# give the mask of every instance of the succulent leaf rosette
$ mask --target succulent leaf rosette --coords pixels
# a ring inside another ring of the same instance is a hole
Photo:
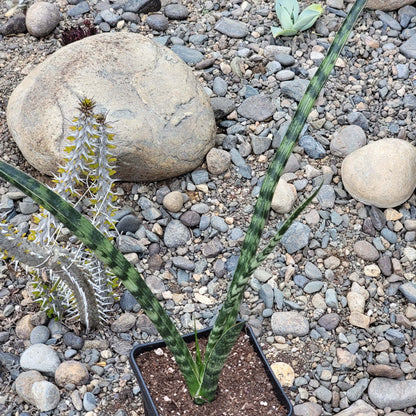
[[[300,9],[297,0],[276,0],[275,6],[277,14],[281,27],[271,27],[271,30],[274,37],[281,36],[291,36],[295,35],[299,32],[310,28],[323,13],[323,9],[321,5],[315,4],[310,5],[299,14]]]

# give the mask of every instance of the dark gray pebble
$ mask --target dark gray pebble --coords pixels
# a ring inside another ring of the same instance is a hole
[[[242,22],[225,17],[223,17],[217,22],[215,26],[215,30],[232,38],[243,38],[248,35],[249,31],[248,25]]]
[[[202,246],[202,253],[205,257],[210,258],[218,256],[223,250],[224,248],[219,238],[216,237]]]
[[[118,222],[116,226],[117,230],[121,233],[125,233],[130,232],[134,233],[139,229],[140,225],[140,220],[134,215],[129,214],[125,216]]]
[[[82,1],[75,6],[70,9],[69,9],[67,13],[69,17],[77,17],[81,16],[81,15],[89,12],[90,11],[90,7],[87,1]]]
[[[43,325],[40,325],[32,329],[30,336],[30,340],[31,344],[44,343],[46,343],[50,336],[50,333],[49,328]]]
[[[165,14],[169,19],[176,20],[184,20],[188,18],[189,12],[187,7],[183,5],[179,4],[168,4],[165,8]]]
[[[310,280],[304,276],[302,275],[295,275],[293,281],[294,279],[294,283],[299,287],[303,289]]]
[[[191,228],[196,227],[199,225],[200,221],[200,216],[197,212],[193,211],[186,211],[186,212],[182,214],[180,218],[180,222],[186,226]]]
[[[409,302],[416,304],[416,287],[413,283],[409,282],[406,282],[399,287],[399,289]]]
[[[16,15],[11,17],[7,22],[0,26],[0,34],[4,36],[12,35],[13,34],[26,33],[27,31],[26,24],[25,22],[26,18],[24,14],[18,14]]]
[[[70,347],[76,350],[81,350],[84,344],[84,339],[81,337],[72,332],[68,332],[64,334],[63,338],[63,342],[64,342],[66,346]]]
[[[314,159],[321,159],[326,156],[326,152],[323,146],[311,136],[310,135],[306,135],[301,137],[299,141],[299,145],[304,148],[306,154],[310,157]]]
[[[186,63],[189,64],[195,64],[202,61],[204,59],[204,55],[196,49],[192,49],[182,45],[173,45],[171,49],[174,52]]]
[[[348,123],[351,125],[357,125],[363,129],[364,130],[368,130],[368,121],[364,115],[360,112],[356,111],[352,111],[354,112],[349,113],[347,117]]]
[[[338,325],[340,321],[340,316],[336,313],[330,313],[322,316],[318,321],[318,325],[319,325],[327,330],[331,330],[335,329]]]
[[[396,243],[398,238],[396,233],[387,228],[383,228],[381,231],[381,236],[385,238],[389,243],[394,244]]]
[[[159,11],[161,8],[161,1],[159,0],[129,0],[123,7],[124,11],[128,12],[141,13],[150,13]]]
[[[286,250],[290,255],[297,251],[305,247],[308,243],[311,230],[308,226],[296,220],[289,228],[282,238],[281,241]]]
[[[104,10],[100,13],[101,18],[112,27],[116,26],[117,23],[120,19],[120,15],[117,14],[112,12],[108,9]]]
[[[386,223],[386,219],[383,210],[382,212],[379,208],[372,206],[371,205],[370,212],[370,217],[374,227],[376,230],[380,231],[385,227]]]
[[[262,95],[254,95],[244,100],[237,110],[240,115],[248,119],[252,119],[256,121],[264,121],[271,118],[276,110],[276,105],[269,98]]]
[[[138,303],[136,299],[130,292],[126,291],[121,297],[120,300],[120,306],[123,310],[127,312],[131,311],[135,308]]]
[[[298,102],[300,101],[304,94],[309,83],[309,81],[305,79],[299,79],[301,78],[293,80],[281,82],[281,91],[282,95],[286,96],[293,99]]]
[[[187,258],[182,256],[172,257],[172,261],[174,265],[175,266],[179,268],[184,270],[191,271],[195,270],[195,263]]]
[[[293,56],[286,54],[276,54],[275,56],[275,60],[279,62],[281,65],[286,67],[291,66],[295,64],[295,59]]]
[[[209,175],[207,171],[202,169],[200,170],[196,170],[191,173],[191,177],[194,184],[197,185],[207,183],[209,180]]]
[[[364,220],[362,228],[362,231],[367,234],[373,237],[377,236],[377,232],[375,228],[374,227],[372,220],[369,218],[368,218]]]
[[[185,245],[189,240],[191,236],[189,230],[183,221],[173,220],[167,225],[165,230],[164,237],[164,242],[167,247],[172,248],[176,248]],[[198,216],[198,220],[195,226],[199,225],[199,216]],[[196,215],[199,215],[191,211],[186,211]],[[186,213],[185,213],[180,217],[182,218]]]
[[[169,25],[169,22],[166,16],[159,14],[152,14],[146,17],[146,24],[152,29],[161,32],[163,32],[168,29]]]
[[[392,268],[392,264],[391,257],[386,255],[380,257],[377,263],[383,275],[388,277],[391,276],[392,272],[393,272]]]
[[[234,101],[224,97],[213,97],[215,98],[211,98],[211,103],[214,113],[215,119],[219,120],[220,119],[224,118],[233,111],[235,110],[235,105]]]
[[[406,341],[405,335],[403,333],[396,329],[388,329],[385,333],[384,335],[387,340],[394,346],[396,347],[400,347],[404,345]]]

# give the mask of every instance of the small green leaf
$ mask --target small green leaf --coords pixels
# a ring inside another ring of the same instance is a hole
[[[304,10],[303,10],[298,19],[294,22],[293,29],[299,31],[303,31],[311,27],[321,15],[323,12],[322,6],[318,4],[313,4],[308,7]]]
[[[279,27],[271,27],[272,34],[274,37],[283,36],[294,36],[298,32],[297,30],[289,29],[285,30]]]
[[[283,29],[287,30],[292,28],[294,24],[289,11],[284,7],[282,7],[281,12],[279,19]]]

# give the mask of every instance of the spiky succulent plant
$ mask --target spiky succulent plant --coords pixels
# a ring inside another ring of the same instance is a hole
[[[23,262],[31,266],[30,271],[32,278],[33,292],[39,305],[51,316],[61,317],[65,313],[70,318],[80,320],[89,329],[97,326],[100,320],[105,320],[110,306],[114,300],[113,290],[118,280],[104,264],[93,253],[82,245],[58,244],[63,225],[50,213],[42,209],[34,219],[36,226],[29,232],[28,243],[32,244],[31,252],[40,254],[40,249],[50,252],[64,253],[70,258],[78,273],[72,273],[68,265],[62,264],[62,268],[52,267],[47,257],[41,254],[35,266],[32,262]],[[113,204],[114,196],[112,190],[115,158],[112,153],[114,147],[111,143],[113,139],[113,135],[104,115],[94,113],[95,101],[85,98],[80,100],[79,115],[73,119],[70,128],[72,135],[67,138],[68,144],[65,148],[66,156],[54,179],[55,184],[54,191],[66,201],[73,201],[81,210],[83,204],[88,205],[93,223],[111,240],[114,236],[114,227],[111,219],[114,209]],[[1,229],[5,235],[18,240],[24,238],[20,233],[15,233],[4,224]],[[16,253],[16,258],[20,261],[22,256]]]

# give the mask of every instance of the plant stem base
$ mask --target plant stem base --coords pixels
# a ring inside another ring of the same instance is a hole
[[[169,351],[165,348],[158,348],[135,355],[133,349],[132,358],[140,369],[140,374],[135,370],[137,377],[141,376],[146,384],[145,390],[141,385],[145,406],[146,416],[194,415],[225,416],[245,416],[249,415],[264,416],[285,416],[292,415],[291,406],[280,385],[271,382],[268,373],[270,369],[266,362],[266,368],[253,343],[257,342],[242,331],[227,360],[220,379],[217,399],[213,402],[199,406],[193,403],[181,374]],[[206,338],[200,336],[200,349],[205,350]],[[189,342],[188,347],[194,352],[194,342]],[[148,400],[153,401],[149,407],[145,405]],[[145,396],[150,393],[149,398]]]

